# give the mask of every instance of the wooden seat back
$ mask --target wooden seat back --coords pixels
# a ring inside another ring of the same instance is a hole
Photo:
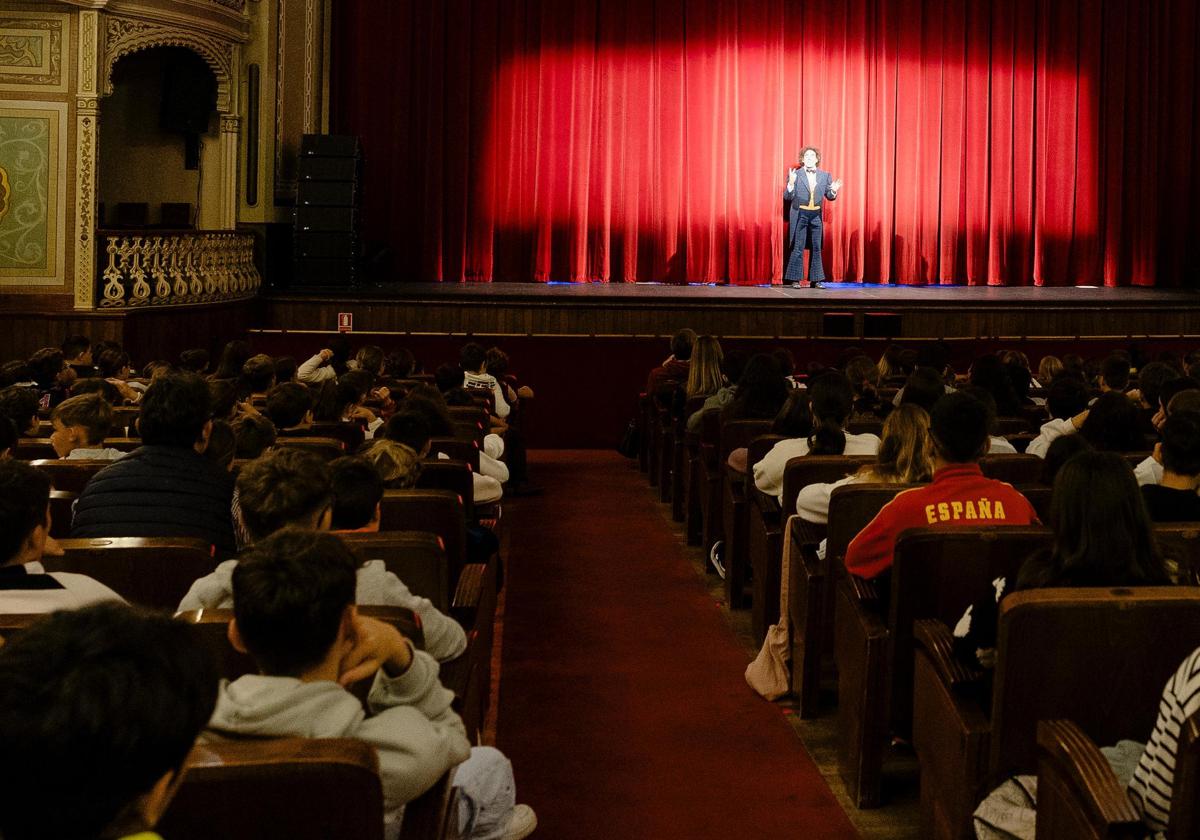
[[[217,836],[231,840],[256,840],[266,835],[301,840],[338,837],[348,840],[382,840],[384,827],[383,797],[376,752],[368,743],[352,739],[296,739],[252,739],[197,744],[187,759],[180,786],[158,826],[163,835],[178,840],[205,840]]]
[[[315,436],[281,436],[276,439],[276,446],[300,449],[312,452],[326,461],[331,461],[347,453],[341,440],[329,437]]]
[[[443,453],[453,460],[466,462],[473,471],[479,472],[480,456],[480,446],[476,441],[450,437],[436,437],[430,439],[430,453]]]
[[[411,489],[407,490],[385,490],[381,503],[380,532],[403,531],[427,531],[439,537],[446,550],[449,586],[454,586],[466,563],[466,522],[463,502],[457,493],[440,489]]]
[[[53,459],[38,459],[30,462],[32,466],[47,474],[50,478],[52,487],[57,490],[66,491],[77,494],[81,492],[93,476],[114,462],[110,460],[79,459],[75,460]]]
[[[784,470],[782,511],[786,517],[796,512],[796,502],[799,492],[805,487],[812,484],[835,482],[857,472],[860,467],[874,463],[876,458],[869,456],[819,456],[808,455],[789,459]]]
[[[455,493],[462,502],[465,517],[467,522],[474,521],[474,478],[470,467],[465,461],[431,458],[422,462],[420,475],[415,486],[420,489],[440,489]]]
[[[864,527],[871,522],[883,507],[900,492],[919,485],[873,483],[853,483],[834,489],[831,495],[827,533],[827,567],[836,569],[843,565],[845,553],[849,544]]]
[[[18,441],[13,451],[13,458],[20,460],[31,461],[40,459],[53,460],[59,458],[48,437],[40,438],[26,438],[22,437]],[[102,442],[103,447],[116,449],[123,452],[131,452],[142,445],[141,439],[136,437],[109,437]]]
[[[771,421],[765,420],[731,420],[720,427],[718,458],[718,465],[723,466],[734,449],[749,447],[751,441],[762,436],[770,433]]]
[[[77,493],[59,490],[51,490],[49,504],[51,516],[50,536],[58,540],[69,537],[73,513],[73,504],[78,497]]]
[[[981,470],[986,477],[1012,484],[1034,484],[1038,482],[1043,468],[1043,460],[1034,455],[1003,453],[986,455],[980,462]]]
[[[1051,487],[1037,484],[1023,484],[1014,488],[1026,498],[1034,509],[1041,523],[1049,523],[1050,509],[1053,494]]]
[[[989,768],[994,778],[1036,770],[1036,721],[1059,718],[1071,718],[1099,744],[1114,744],[1125,737],[1143,741],[1154,728],[1163,686],[1185,658],[1200,645],[1200,587],[1147,587],[1115,589],[1046,589],[1015,592],[1001,603],[992,706]]]
[[[155,608],[174,610],[194,581],[212,572],[218,563],[212,545],[199,538],[171,537],[167,538],[81,538],[58,540],[64,555],[44,557],[42,562],[47,571],[70,572],[87,575],[104,584],[132,603]]]
[[[375,533],[347,533],[339,535],[358,555],[364,561],[379,560],[408,587],[413,594],[430,600],[439,611],[448,614],[451,603],[452,586],[449,574],[447,553],[443,542],[436,534],[420,531],[387,531]]]
[[[1002,416],[996,418],[996,434],[1000,436],[1005,436],[1011,434],[1019,434],[1031,431],[1029,420],[1024,416]]]
[[[892,676],[891,693],[892,722],[906,730],[911,721],[913,659],[914,654],[913,625],[917,619],[936,618],[952,628],[967,608],[989,589],[991,582],[1000,577],[1008,577],[1011,584],[1027,557],[1053,544],[1053,531],[1043,526],[980,526],[965,528],[909,528],[899,535],[895,549],[887,623],[889,638],[887,649],[888,669]]]
[[[309,431],[313,437],[326,437],[340,441],[343,445],[344,453],[355,453],[365,440],[365,433],[362,425],[357,422],[346,421],[328,422],[317,421],[312,424]]]

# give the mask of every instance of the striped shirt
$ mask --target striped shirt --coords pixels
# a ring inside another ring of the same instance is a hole
[[[1130,796],[1147,826],[1157,831],[1165,831],[1169,819],[1174,778],[1176,752],[1183,722],[1200,711],[1200,647],[1183,662],[1164,688],[1158,719],[1150,740],[1140,760],[1129,787]]]

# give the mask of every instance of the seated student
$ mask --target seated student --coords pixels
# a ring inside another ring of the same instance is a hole
[[[989,415],[989,454],[1017,454],[1016,449],[1011,442],[996,433],[998,429],[996,409],[996,404],[991,393],[987,390],[974,385],[968,385],[960,390],[973,396],[980,401],[987,407]]]
[[[421,473],[421,457],[413,448],[403,443],[381,437],[361,448],[361,456],[374,467],[380,476],[386,488],[393,489],[410,489],[415,487]],[[429,444],[427,439],[423,450],[428,451]]]
[[[671,340],[671,355],[659,366],[651,370],[647,377],[646,394],[652,396],[661,390],[683,384],[689,372],[693,346],[697,336],[694,330],[684,328],[676,333]]]
[[[1128,355],[1122,352],[1115,352],[1106,357],[1101,363],[1100,371],[1097,381],[1098,386],[1102,394],[1112,391],[1123,393],[1128,389],[1131,370],[1130,361]]]
[[[332,518],[334,499],[330,467],[316,455],[296,449],[282,448],[246,465],[239,475],[237,483],[240,517],[253,544],[286,527],[299,527],[310,530],[328,531]],[[420,615],[426,629],[428,649],[438,660],[453,659],[465,649],[466,639],[460,626],[439,611],[428,600],[414,597],[406,586],[377,559],[359,565],[356,595],[358,604],[407,607]],[[232,604],[232,576],[239,561],[230,559],[220,564],[214,572],[196,581],[180,603],[179,610],[210,608],[229,608]]]
[[[1175,781],[1176,754],[1181,733],[1182,722],[1195,715],[1200,708],[1200,647],[1182,662],[1180,667],[1168,680],[1163,689],[1158,718],[1128,786],[1128,794],[1146,826],[1154,831],[1165,832],[1168,828]]]
[[[0,390],[0,416],[9,418],[16,427],[21,437],[36,437],[40,423],[38,417],[39,400],[38,395],[32,388],[16,385],[11,385]]]
[[[204,457],[214,464],[220,469],[228,472],[232,471],[234,461],[236,456],[237,440],[231,424],[224,420],[213,420],[212,427],[204,453]]]
[[[458,622],[442,613],[428,599],[414,595],[396,575],[389,572],[381,560],[369,560],[359,568],[356,603],[398,606],[409,609],[420,616],[425,636],[427,651],[441,662],[457,658],[466,648],[466,634]],[[380,508],[385,484],[372,463],[361,457],[347,456],[336,459],[329,464],[333,502],[331,510],[330,530],[334,533],[377,533],[380,528]]]
[[[1043,458],[1049,446],[1058,437],[1079,430],[1074,420],[1088,408],[1089,393],[1085,382],[1080,378],[1067,374],[1060,374],[1047,388],[1046,405],[1052,419],[1041,426],[1038,436],[1027,445],[1025,452]],[[1082,425],[1081,418],[1078,425]]]
[[[954,630],[956,656],[973,667],[994,667],[999,603],[1011,591],[1050,587],[1114,587],[1170,584],[1169,577],[1154,541],[1151,523],[1138,496],[1130,467],[1119,454],[1087,450],[1066,461],[1055,479],[1049,523],[1054,532],[1053,547],[1030,557],[1022,566],[1015,580],[1000,577],[988,587],[988,593],[967,609]]]
[[[96,377],[78,379],[71,385],[69,393],[71,397],[87,394],[99,394],[111,405],[121,404],[123,401],[120,390],[106,380]]]
[[[460,363],[463,373],[461,384],[464,388],[484,390],[490,392],[493,402],[493,413],[502,420],[509,416],[510,406],[503,389],[496,378],[486,371],[486,350],[479,344],[473,342],[466,345],[460,350]]]
[[[517,407],[521,399],[533,399],[535,395],[533,389],[527,385],[520,385],[515,375],[510,373],[509,366],[510,361],[507,353],[497,346],[493,346],[487,350],[485,362],[487,371],[499,381],[504,389],[505,395],[511,407]]]
[[[879,372],[877,364],[866,355],[858,355],[848,360],[844,371],[854,393],[854,400],[850,420],[880,420],[885,418],[891,406],[884,404],[878,397]]]
[[[411,425],[407,432],[401,432],[402,426],[394,426],[392,435],[385,431],[385,436],[406,444],[420,457],[425,457],[429,454],[428,445],[430,437],[455,437],[455,431],[443,397],[432,388],[420,386],[412,390],[402,405],[402,413],[419,413],[425,420],[424,427]],[[498,460],[504,452],[504,440],[497,435],[486,434],[480,454],[480,471],[473,474],[474,493],[473,497],[475,504],[489,504],[500,500],[505,493],[502,483],[508,479],[507,466]],[[444,458],[444,454],[437,452],[437,457]]]
[[[231,425],[235,441],[235,457],[239,459],[255,459],[274,446],[277,435],[275,426],[270,419],[259,414],[243,414],[233,421]]]
[[[145,365],[142,370],[141,377],[151,381],[159,377],[167,374],[173,372],[174,368],[170,362],[166,360],[152,360]]]
[[[1058,473],[1064,464],[1078,453],[1086,451],[1093,451],[1093,447],[1086,439],[1079,435],[1065,435],[1054,440],[1046,451],[1039,476],[1038,483],[1043,486],[1053,487]]]
[[[87,337],[79,334],[71,334],[66,337],[60,345],[60,349],[63,354],[64,360],[67,365],[88,368],[93,366],[92,353],[92,343]]]
[[[1162,468],[1162,479],[1157,483],[1142,484],[1140,489],[1151,519],[1155,522],[1200,522],[1200,498],[1197,494],[1197,488],[1200,483],[1200,412],[1186,411],[1172,411],[1163,427],[1161,441],[1155,445],[1152,457]]]
[[[311,392],[307,387],[295,382],[285,382],[272,387],[267,393],[264,413],[274,424],[279,435],[285,436],[295,433],[307,433],[311,428],[313,421],[313,401]]]
[[[980,357],[973,362],[967,374],[971,385],[982,388],[990,393],[995,401],[997,415],[1008,417],[1021,415],[1021,402],[1013,387],[1009,370],[997,355],[988,354]]]
[[[274,358],[275,364],[275,382],[279,384],[295,382],[297,376],[298,364],[294,357],[288,356],[280,356]]]
[[[967,394],[957,392],[943,397],[935,404],[930,421],[930,437],[934,472],[930,485],[900,492],[849,544],[845,557],[847,571],[864,578],[878,578],[890,572],[896,539],[903,530],[913,527],[953,527],[979,525],[1026,525],[1038,523],[1037,515],[1029,501],[1009,484],[984,477],[978,463],[988,450],[988,410],[980,401]]]
[[[94,355],[96,364],[99,374],[119,390],[124,401],[130,404],[137,404],[142,398],[145,387],[139,383],[130,383],[126,381],[131,377],[129,355],[121,349],[119,345],[109,347]]]
[[[711,396],[706,399],[699,410],[695,411],[687,420],[686,428],[688,432],[699,432],[703,415],[706,410],[714,408],[722,409],[736,398],[737,384],[745,368],[748,360],[744,352],[737,349],[731,349],[723,355],[721,366],[724,384]]]
[[[51,517],[49,505],[51,485],[47,475],[23,462],[0,459],[0,614],[18,614],[48,612],[58,609],[69,609],[108,600],[121,601],[120,596],[108,587],[85,575],[64,572],[46,573],[41,563],[44,555],[61,555],[62,551],[49,536]]]
[[[1160,395],[1160,406],[1152,421],[1156,434],[1160,435],[1167,419],[1176,411],[1200,411],[1200,389],[1197,389],[1195,381],[1189,377],[1176,379],[1163,386]],[[1162,464],[1151,455],[1135,466],[1135,475],[1140,485],[1159,484],[1163,478]]]
[[[755,484],[762,492],[782,498],[784,472],[790,458],[811,454],[818,455],[876,455],[880,441],[879,437],[871,433],[853,434],[846,433],[843,427],[853,407],[853,391],[847,379],[841,373],[831,372],[820,376],[809,386],[808,391],[813,421],[813,432],[811,436],[780,441],[753,467]]]
[[[126,453],[103,445],[104,439],[110,435],[113,421],[113,413],[110,404],[97,393],[71,397],[54,408],[51,414],[51,420],[54,430],[50,437],[50,442],[60,459],[120,460]]]
[[[284,529],[246,552],[233,574],[234,619],[228,632],[233,646],[253,656],[261,672],[223,683],[205,738],[285,737],[290,736],[358,738],[377,750],[384,800],[386,837],[398,836],[403,805],[428,790],[446,771],[457,766],[454,783],[460,788],[459,828],[464,837],[518,839],[530,835],[537,820],[529,806],[516,806],[511,763],[495,748],[471,748],[460,717],[451,710],[452,693],[439,684],[437,662],[427,653],[417,650],[391,625],[356,614],[354,601],[358,560],[341,540],[330,534]],[[369,715],[344,687],[370,676]]]
[[[1038,438],[1030,442],[1029,447],[1039,444],[1037,451],[1030,454],[1044,455],[1044,447],[1061,435],[1077,432],[1087,439],[1093,448],[1100,451],[1125,452],[1135,452],[1147,448],[1148,441],[1141,431],[1137,406],[1123,392],[1109,391],[1094,399],[1090,406],[1073,417],[1044,424]]]
[[[210,353],[204,348],[194,348],[180,352],[178,366],[181,371],[190,372],[202,376],[208,373],[210,362]]]
[[[366,439],[372,439],[375,433],[384,423],[383,418],[377,416],[363,404],[367,398],[370,388],[370,376],[364,372],[353,370],[342,375],[337,382],[328,382],[322,388],[313,410],[314,419],[321,422],[354,422],[360,424],[363,428]]]
[[[402,410],[393,415],[385,425],[382,437],[404,444],[421,458],[427,457],[431,454],[430,424],[426,413],[412,407],[412,403],[406,402]],[[498,459],[504,453],[504,440],[497,435],[485,435],[483,446],[479,453],[479,476],[493,479],[502,484],[509,479],[508,465]],[[493,482],[476,482],[476,496],[482,498],[495,495],[496,489]],[[443,452],[431,453],[441,459],[449,459]]]
[[[32,355],[27,362],[27,366],[34,381],[39,395],[39,401],[42,408],[50,408],[57,405],[67,397],[71,383],[77,378],[75,372],[65,362],[62,351],[57,348],[43,348]]]
[[[275,384],[275,363],[273,358],[264,354],[257,354],[246,361],[243,365],[240,378],[241,384],[241,395],[243,399],[265,398],[266,394]]]
[[[335,353],[333,349],[326,348],[321,350],[299,365],[296,374],[296,379],[301,383],[311,385],[318,385],[330,381],[335,381],[338,375],[336,367]]]
[[[116,604],[100,604],[81,609],[58,611],[34,623],[0,647],[0,778],[0,833],[8,840],[43,838],[155,838],[151,831],[167,807],[186,758],[216,706],[218,670],[195,628],[161,613]]]
[[[917,366],[893,398],[893,405],[912,404],[918,405],[928,413],[932,410],[932,406],[944,395],[955,391],[945,381],[936,368],[925,366]]]
[[[933,471],[928,442],[929,415],[915,404],[906,404],[893,410],[884,422],[876,463],[862,466],[854,473],[832,483],[818,483],[805,486],[798,494],[796,512],[807,520],[816,523],[827,523],[831,495],[835,488],[849,484],[864,483],[888,483],[901,484],[922,483],[929,480]]]
[[[137,420],[143,445],[93,476],[76,502],[71,534],[75,537],[200,537],[223,551],[235,550],[231,504],[234,484],[229,474],[203,457],[212,428],[208,383],[193,374],[170,374],[155,381],[147,391]]]
[[[1058,357],[1051,355],[1046,355],[1041,360],[1039,364],[1037,377],[1031,383],[1032,387],[1039,388],[1046,388],[1063,370],[1063,363]]]

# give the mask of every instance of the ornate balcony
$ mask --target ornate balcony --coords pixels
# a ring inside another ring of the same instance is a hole
[[[254,261],[254,236],[248,233],[221,230],[176,231],[146,229],[98,231],[98,298],[100,308],[155,306],[204,303],[252,298],[260,288],[261,278]]]

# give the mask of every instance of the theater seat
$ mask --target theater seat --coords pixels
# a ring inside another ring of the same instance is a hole
[[[29,462],[32,466],[47,474],[54,489],[79,494],[94,475],[114,462],[110,460],[98,460],[82,459],[72,460],[50,459],[39,459]]]
[[[375,750],[366,743],[351,739],[293,739],[288,738],[202,743],[194,748],[186,761],[182,782],[157,829],[172,840],[260,840],[266,836],[293,840],[383,840],[383,798]],[[433,788],[406,806],[401,833],[402,840],[438,840],[458,837],[456,797],[450,770]]]
[[[1074,722],[1066,720],[1039,721],[1037,732],[1038,762],[1038,799],[1036,833],[1037,840],[1105,840],[1121,838],[1142,838],[1153,833],[1141,821],[1129,797],[1095,742]],[[1174,784],[1166,840],[1181,840],[1200,836],[1200,712],[1182,722],[1176,755]]]
[[[46,571],[74,572],[92,577],[115,591],[129,602],[149,607],[174,610],[195,580],[212,572],[218,563],[213,547],[205,541],[197,538],[107,538],[80,538],[57,540],[65,553],[61,556],[45,556],[42,561]]]
[[[1119,589],[1049,589],[1018,591],[1004,599],[1000,607],[997,660],[988,707],[984,675],[954,659],[949,627],[934,618],[915,623],[913,744],[920,764],[922,836],[934,838],[972,838],[971,814],[995,781],[1019,773],[1035,773],[1037,766],[1037,721],[1070,718],[1099,743],[1114,744],[1124,738],[1145,741],[1155,724],[1163,685],[1187,655],[1200,646],[1200,589],[1193,587],[1146,587]]]

